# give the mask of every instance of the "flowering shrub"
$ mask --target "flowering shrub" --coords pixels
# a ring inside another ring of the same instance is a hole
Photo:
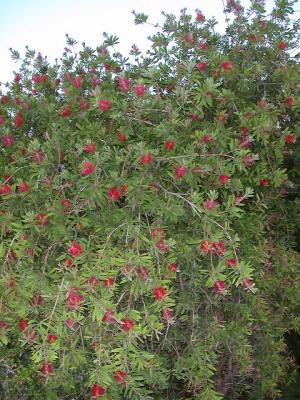
[[[300,329],[298,313],[300,296],[299,261],[296,245],[297,198],[293,197],[295,170],[293,163],[298,151],[299,85],[299,66],[288,52],[296,46],[297,23],[291,24],[292,6],[284,1],[278,1],[272,13],[266,17],[263,1],[254,1],[247,12],[239,2],[229,0],[225,9],[228,22],[226,36],[215,33],[215,20],[207,20],[200,10],[192,17],[182,10],[180,19],[166,13],[164,25],[151,39],[152,49],[144,59],[135,45],[132,50],[135,61],[130,63],[112,49],[118,38],[106,35],[103,44],[94,50],[85,45],[76,53],[66,48],[60,64],[50,65],[44,57],[28,48],[20,69],[1,97],[0,114],[1,155],[0,214],[1,240],[0,367],[1,397],[7,399],[196,399],[200,400],[277,398],[281,384],[291,373],[294,364],[283,339],[288,331]],[[135,14],[135,23],[147,23],[147,15]],[[76,45],[75,41],[67,36],[67,46]],[[12,51],[13,58],[19,59],[18,52]]]

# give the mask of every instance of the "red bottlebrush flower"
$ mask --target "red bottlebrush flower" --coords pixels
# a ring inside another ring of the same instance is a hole
[[[159,241],[165,238],[165,234],[162,228],[158,227],[159,228],[156,228],[150,232],[150,235],[153,240],[158,241]]]
[[[84,296],[80,294],[80,292],[76,289],[71,289],[68,294],[67,299],[67,306],[68,310],[75,310],[78,308],[79,304],[83,302],[84,300]]]
[[[209,240],[204,240],[206,241],[202,241],[200,247],[201,252],[205,254],[212,254],[214,252],[215,248],[214,244],[213,242]]]
[[[207,67],[207,63],[204,61],[200,61],[197,65],[197,69],[200,71],[205,71]]]
[[[142,97],[144,94],[146,90],[146,88],[144,84],[138,84],[134,86],[134,89],[135,93],[138,97]]]
[[[170,263],[168,266],[168,270],[171,272],[176,273],[178,271],[178,267],[176,263]]]
[[[10,261],[14,262],[18,260],[16,253],[12,250],[9,250],[6,255],[6,259]]]
[[[176,178],[180,179],[186,176],[188,172],[187,166],[186,168],[184,165],[180,165],[178,166],[177,166],[175,170],[175,174]]]
[[[16,128],[18,128],[22,126],[24,121],[23,120],[23,114],[20,112],[18,112],[15,118],[15,119],[14,123]]]
[[[20,82],[21,78],[22,80],[22,76],[18,73],[14,75],[16,76],[14,78],[15,82],[18,82],[16,83]]]
[[[150,164],[153,162],[153,155],[149,153],[141,155],[140,160],[141,163],[145,165],[149,165]]]
[[[119,73],[122,72],[122,68],[120,66],[116,66],[118,67],[115,67],[114,71],[115,73]]]
[[[135,325],[135,322],[134,321],[129,319],[126,319],[122,321],[121,329],[126,332],[130,331]]]
[[[120,189],[121,194],[125,195],[127,191],[127,185],[126,184],[122,184],[121,188]]]
[[[80,102],[80,109],[84,111],[88,110],[89,106],[89,104],[88,100],[84,99],[83,98]]]
[[[30,188],[29,184],[25,181],[24,181],[18,185],[18,187],[19,191],[23,193],[27,192]]]
[[[161,301],[167,294],[167,292],[165,288],[163,287],[158,287],[153,290],[153,294],[156,299],[156,300]]]
[[[205,21],[205,17],[203,13],[201,11],[197,10],[196,19],[198,22],[203,22]]]
[[[237,264],[237,260],[235,258],[231,258],[227,260],[227,265],[230,266],[236,266]]]
[[[0,187],[0,195],[4,196],[10,194],[10,193],[12,189],[10,185],[9,184],[5,184],[1,186]]]
[[[240,133],[243,135],[247,135],[249,131],[249,129],[247,127],[243,126],[241,126],[240,129]]]
[[[53,334],[48,334],[47,338],[47,342],[51,344],[57,341],[58,337],[57,335]]]
[[[82,163],[82,167],[80,173],[85,176],[89,175],[93,173],[95,169],[95,166],[90,162],[86,161]]]
[[[81,89],[82,85],[82,81],[80,76],[77,76],[73,81],[72,83],[75,88],[77,89]]]
[[[240,147],[246,149],[250,147],[252,142],[249,136],[244,136],[246,137],[242,137],[239,141]]]
[[[212,140],[213,142],[213,137],[211,135],[207,134],[205,134],[202,139],[204,143],[209,144]]]
[[[41,371],[41,372],[43,376],[47,376],[53,373],[54,371],[54,367],[52,363],[50,362],[45,362],[42,364]]]
[[[221,280],[219,280],[215,282],[214,286],[213,286],[216,293],[218,294],[222,294],[225,290],[225,282]]]
[[[36,306],[42,305],[43,301],[43,299],[40,293],[36,294],[38,295],[33,296],[31,300],[31,305],[34,307],[38,307]]]
[[[215,69],[213,72],[213,76],[216,80],[218,78],[220,73],[219,70],[220,69]]]
[[[158,241],[155,245],[155,247],[159,249],[162,253],[168,252],[169,250],[169,246],[165,241],[165,240],[161,239],[163,240]]]
[[[216,252],[217,255],[220,256],[225,254],[226,253],[226,249],[224,244],[220,239],[218,242],[214,243],[214,248]]]
[[[84,149],[85,152],[92,154],[94,154],[96,150],[96,145],[93,141],[92,143],[89,143],[85,144]]]
[[[95,276],[94,275],[92,276],[88,279],[88,284],[92,286],[96,287],[100,284],[100,280]]]
[[[219,180],[222,186],[224,186],[230,179],[230,177],[224,174],[223,174],[219,176]]]
[[[112,105],[111,101],[109,100],[102,100],[100,101],[99,102],[99,109],[102,111],[106,111],[110,109]]]
[[[1,98],[1,104],[6,105],[9,101],[9,97],[5,95],[4,94]]]
[[[286,144],[294,144],[296,141],[296,136],[293,134],[287,134],[284,139]]]
[[[1,114],[0,117],[0,126],[3,125],[4,125],[5,121],[5,119]]]
[[[29,322],[27,319],[25,319],[21,320],[18,324],[18,326],[19,330],[23,332],[27,327]]]
[[[92,84],[94,90],[97,86],[99,86],[101,82],[99,78],[93,78],[92,80]]]
[[[71,319],[66,319],[65,322],[65,324],[69,329],[74,330],[78,328],[79,326],[78,322]]]
[[[203,51],[207,49],[207,45],[206,42],[200,42],[199,44],[199,48],[202,52]]]
[[[95,399],[104,395],[105,394],[105,390],[102,386],[98,384],[94,384],[91,389],[91,396],[94,400]]]
[[[82,254],[82,248],[81,244],[75,241],[68,247],[68,251],[72,256],[77,257],[81,256]]]
[[[288,97],[285,101],[287,106],[290,107],[292,107],[294,105],[295,101],[292,97]]]
[[[46,226],[49,221],[49,217],[44,213],[43,212],[39,213],[36,217],[36,218],[40,226]]]
[[[118,78],[117,80],[119,89],[123,92],[128,92],[130,89],[129,79],[122,78]]]
[[[112,310],[107,310],[109,311],[106,311],[102,319],[103,322],[109,324],[115,324],[117,322],[116,319],[114,312],[110,311]]]
[[[232,63],[228,60],[227,60],[222,63],[222,67],[224,71],[228,71],[232,69],[233,67]]]
[[[190,113],[190,117],[193,122],[195,122],[200,120],[200,116],[198,114],[194,113]]]
[[[119,189],[117,187],[113,187],[109,189],[108,194],[109,199],[114,200],[112,201],[117,201],[119,200],[121,195]]]
[[[175,141],[171,139],[167,139],[169,140],[166,140],[164,146],[167,151],[170,151],[174,149],[175,145]]]
[[[121,142],[125,142],[127,141],[127,137],[124,133],[120,132],[118,132],[117,135],[119,141]]]
[[[69,268],[73,265],[73,261],[69,258],[68,257],[65,261],[65,264],[67,268]]]
[[[62,117],[66,117],[65,118],[70,116],[71,114],[71,106],[69,105],[65,105],[63,109],[60,114]]]
[[[172,313],[170,309],[166,307],[164,307],[162,311],[163,317],[163,319],[167,322],[169,322],[172,317]]]
[[[253,288],[254,284],[253,280],[251,278],[247,277],[248,278],[244,278],[242,281],[242,285],[247,289],[249,289]]]
[[[187,43],[193,44],[195,42],[193,37],[192,33],[188,32],[185,32],[183,36],[183,40]]]
[[[267,179],[263,178],[262,180],[261,178],[259,185],[263,187],[269,186],[269,181]]]
[[[212,211],[216,208],[218,204],[216,200],[212,199],[206,199],[208,200],[204,201],[203,206],[206,210],[211,211]]]
[[[278,44],[278,49],[281,51],[283,51],[287,49],[288,48],[288,44],[286,42],[282,41],[281,40]]]
[[[227,120],[227,115],[223,113],[221,113],[217,115],[217,121],[221,123],[221,124],[225,124]]]
[[[43,152],[41,151],[34,151],[32,154],[32,158],[34,162],[38,164],[42,164],[44,162],[45,158],[45,156]]]
[[[2,136],[2,140],[4,147],[11,147],[14,143],[14,137],[11,135],[7,134],[7,135]]]
[[[147,268],[143,267],[139,267],[137,271],[138,274],[141,280],[146,281],[149,277],[149,270]]]
[[[115,381],[121,384],[126,384],[127,382],[128,374],[127,376],[126,372],[119,370],[117,370],[114,375],[114,379],[117,380]]]
[[[114,283],[114,278],[110,277],[106,277],[108,278],[105,278],[103,282],[105,287],[109,287],[113,285]]]
[[[250,154],[247,155],[243,157],[243,162],[246,167],[249,166],[253,165],[255,162],[255,161],[252,155]]]

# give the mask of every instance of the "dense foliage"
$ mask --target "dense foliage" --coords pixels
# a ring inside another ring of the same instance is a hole
[[[23,63],[14,79],[3,91],[0,108],[1,166],[0,202],[1,256],[0,287],[0,397],[6,399],[196,399],[200,400],[277,398],[280,393],[280,385],[294,374],[295,363],[284,341],[288,332],[300,330],[300,288],[297,222],[299,214],[297,162],[298,158],[300,67],[290,51],[297,47],[298,22],[292,21],[293,10],[291,2],[278,0],[271,14],[267,16],[261,0],[252,1],[250,9],[245,11],[237,1],[229,0],[225,9],[228,26],[225,36],[216,32],[214,20],[207,20],[199,9],[193,17],[183,9],[179,18],[166,14],[164,23],[151,38],[152,48],[144,57],[134,45],[129,60],[114,50],[119,38],[105,34],[104,42],[95,50],[84,45],[78,51],[76,41],[67,36],[67,46],[60,62],[51,65],[46,58],[27,48],[24,59],[13,49],[12,56]],[[147,23],[147,15],[135,13],[135,23]]]

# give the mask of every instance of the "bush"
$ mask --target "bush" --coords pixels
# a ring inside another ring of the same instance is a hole
[[[181,399],[217,400],[277,398],[280,393],[280,386],[292,374],[294,363],[285,344],[285,334],[300,328],[299,309],[300,286],[297,241],[298,198],[291,193],[296,189],[294,160],[297,154],[300,76],[298,63],[290,51],[296,48],[298,23],[291,20],[293,9],[289,1],[277,1],[271,14],[266,16],[263,1],[254,1],[246,12],[238,2],[230,0],[226,8],[228,26],[225,36],[215,32],[215,20],[206,20],[200,10],[192,17],[183,10],[178,20],[172,15],[164,14],[165,22],[151,39],[152,49],[143,57],[134,45],[131,52],[133,62],[113,50],[119,38],[105,35],[103,44],[94,50],[84,45],[75,52],[76,41],[67,36],[67,46],[60,63],[49,64],[46,58],[28,48],[19,71],[2,96],[0,112],[2,182],[0,186],[1,216],[1,260],[0,355],[1,397],[7,399]],[[147,23],[147,15],[135,13],[135,23]],[[19,52],[12,50],[14,59],[20,59]]]

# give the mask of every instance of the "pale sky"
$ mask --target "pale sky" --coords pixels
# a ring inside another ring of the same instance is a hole
[[[17,70],[17,65],[11,59],[9,50],[10,46],[24,54],[25,46],[40,51],[43,55],[47,55],[50,61],[60,57],[65,46],[65,34],[67,33],[80,43],[84,41],[89,46],[95,47],[100,44],[103,31],[120,37],[120,44],[118,49],[123,55],[127,55],[134,43],[143,51],[149,48],[147,36],[154,33],[154,29],[144,25],[134,25],[132,11],[143,12],[149,16],[149,21],[156,23],[162,21],[161,10],[170,13],[179,14],[180,9],[187,8],[190,14],[195,15],[195,9],[200,9],[208,18],[214,16],[219,22],[219,31],[224,30],[223,0],[95,0],[0,0],[0,81],[5,82],[11,79],[13,75],[13,70]],[[267,0],[267,9],[271,10],[274,0]],[[241,3],[245,6],[249,5],[249,0],[242,0]],[[296,8],[300,9],[299,2]]]

